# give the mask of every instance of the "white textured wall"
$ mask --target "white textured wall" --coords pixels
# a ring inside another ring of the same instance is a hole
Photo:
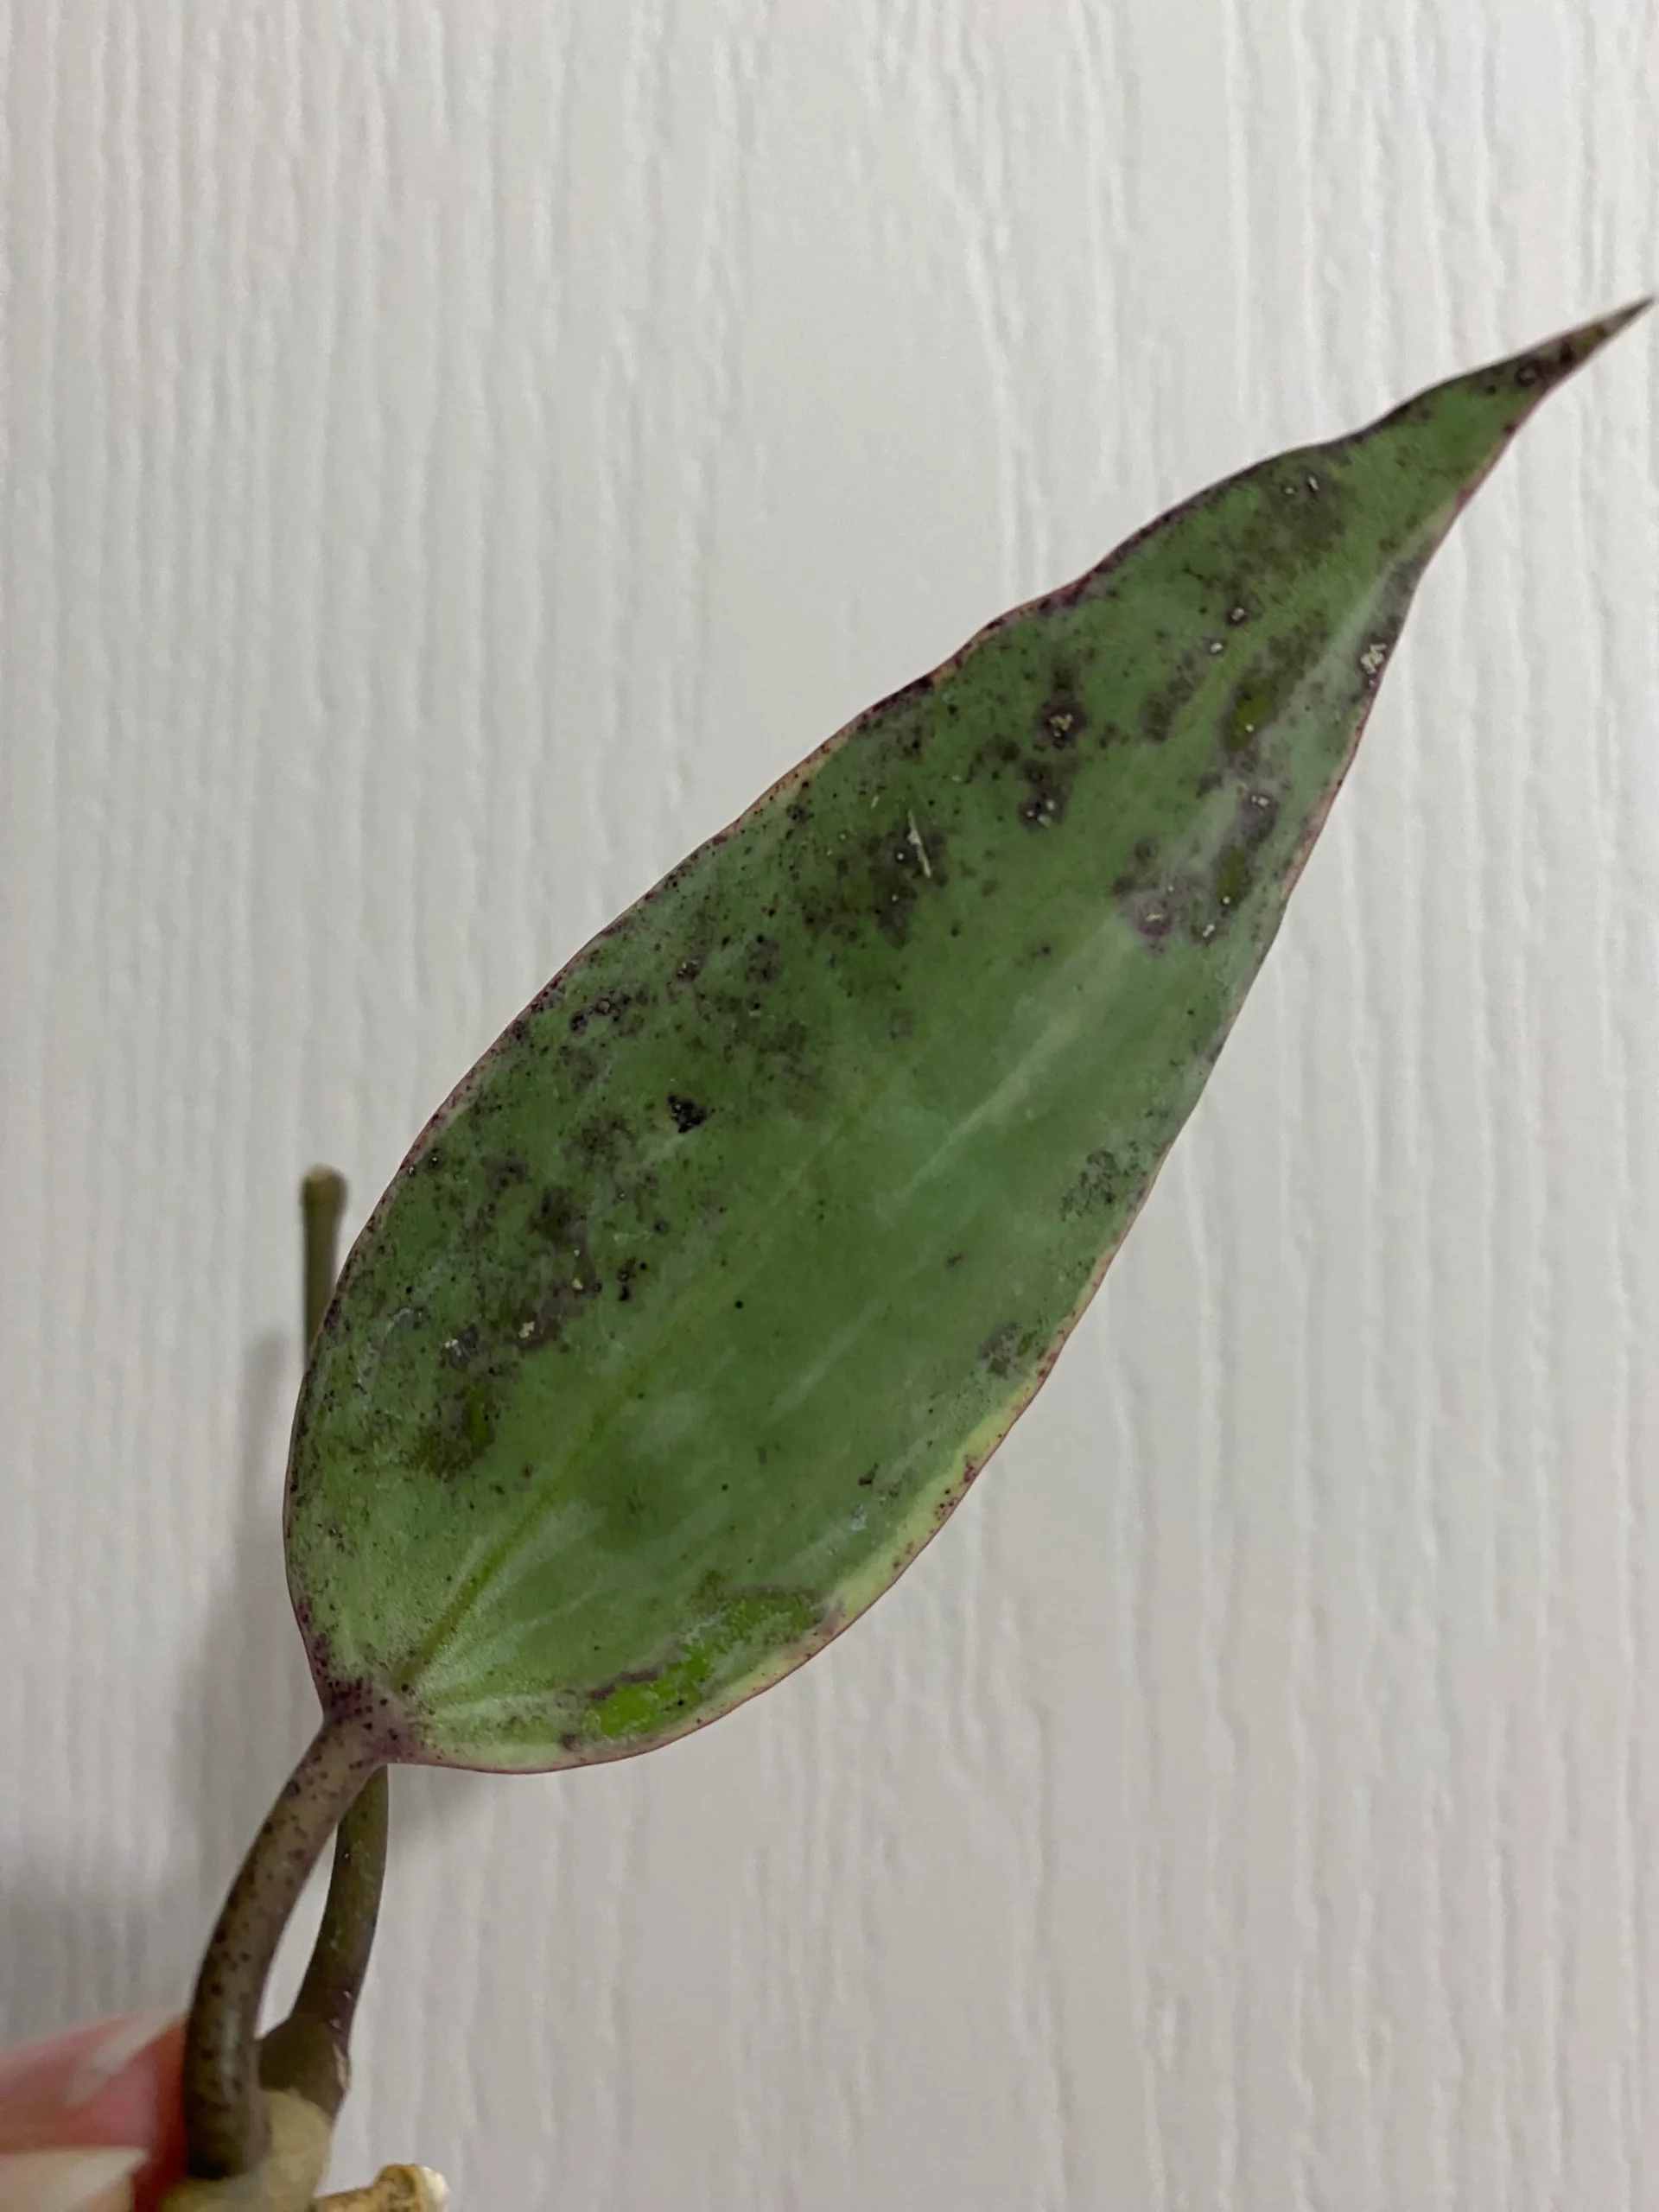
[[[1206,480],[1648,288],[1659,275],[1658,20],[1649,0],[9,0],[2,8],[0,860],[0,2022],[12,2033],[181,1994],[233,1862],[310,1726],[310,1693],[282,1588],[276,1499],[297,1360],[296,1176],[317,1154],[347,1168],[359,1218],[436,1098],[582,938],[844,718]],[[575,1778],[399,1777],[389,1903],[335,2172],[416,2155],[448,2171],[465,2212],[1564,2212],[1659,2202],[1659,367],[1644,325],[1545,410],[1434,567],[1350,783],[1243,1022],[1096,1310],[991,1474],[897,1592],[828,1656],[706,1736],[656,1758]]]

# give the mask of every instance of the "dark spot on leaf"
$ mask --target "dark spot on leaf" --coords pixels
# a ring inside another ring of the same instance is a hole
[[[677,1130],[683,1134],[690,1131],[707,1121],[710,1109],[681,1095],[669,1094],[666,1103]]]
[[[579,1246],[586,1231],[575,1196],[569,1190],[560,1186],[550,1186],[543,1191],[533,1221],[537,1232],[556,1244]]]
[[[618,1114],[606,1114],[577,1126],[563,1147],[565,1154],[589,1169],[613,1169],[626,1147],[631,1135],[627,1122]]]
[[[603,994],[585,1008],[574,1013],[569,1018],[569,1027],[572,1035],[580,1035],[591,1020],[610,1019],[623,1012],[631,1002],[626,995],[613,996]]]
[[[1019,810],[1020,819],[1029,828],[1041,829],[1058,825],[1064,818],[1077,772],[1075,760],[1030,756],[1020,764],[1027,788]]]
[[[908,810],[851,846],[836,859],[837,896],[836,905],[822,919],[832,934],[855,943],[870,921],[891,944],[901,948],[908,940],[913,912],[919,898],[950,880],[944,835],[931,825],[920,826]]]
[[[1235,906],[1241,902],[1249,888],[1253,874],[1253,864],[1248,849],[1236,843],[1224,850],[1217,864],[1215,880],[1217,903],[1224,907]]]
[[[1095,1212],[1111,1206],[1122,1186],[1117,1162],[1110,1150],[1100,1149],[1089,1154],[1078,1175],[1062,1198],[1060,1210],[1063,1218]]]
[[[423,1424],[414,1438],[411,1457],[416,1466],[440,1481],[453,1482],[468,1471],[486,1452],[493,1437],[496,1413],[491,1379],[486,1376],[457,1390]]]
[[[1080,741],[1088,725],[1088,715],[1070,685],[1061,682],[1039,712],[1038,719],[1038,741],[1054,751],[1068,751]]]
[[[1255,757],[1262,732],[1284,709],[1299,685],[1319,659],[1323,645],[1323,632],[1318,620],[1311,620],[1287,632],[1251,659],[1226,701],[1220,732],[1222,753],[1230,762],[1246,762]]]
[[[1179,714],[1199,688],[1205,675],[1204,659],[1194,658],[1183,665],[1147,701],[1141,717],[1141,735],[1147,741],[1160,745],[1168,740]]]
[[[1155,944],[1166,939],[1174,925],[1176,899],[1173,887],[1153,887],[1134,892],[1126,901],[1126,911],[1132,925],[1142,938]]]
[[[969,765],[967,779],[971,782],[982,772],[994,781],[1020,759],[1020,747],[1014,741],[1004,735],[988,740],[978,747]]]
[[[1032,1350],[1033,1338],[1016,1322],[1009,1321],[995,1329],[979,1347],[978,1359],[989,1373],[1000,1380],[1007,1379]]]
[[[493,1319],[493,1330],[498,1341],[505,1338],[516,1351],[533,1351],[558,1341],[568,1317],[583,1300],[599,1294],[602,1286],[589,1251],[586,1225],[572,1192],[556,1185],[544,1191],[533,1218],[533,1226],[546,1244],[546,1257],[512,1281],[508,1298]]]
[[[545,1285],[531,1311],[518,1320],[514,1333],[518,1349],[530,1351],[559,1342],[566,1322],[582,1300],[600,1295],[604,1288],[584,1248],[572,1257],[569,1273],[562,1273]]]
[[[1251,790],[1243,795],[1231,830],[1217,860],[1212,883],[1217,912],[1212,918],[1213,925],[1224,922],[1243,905],[1255,884],[1258,851],[1271,834],[1278,817],[1278,801],[1268,792]]]

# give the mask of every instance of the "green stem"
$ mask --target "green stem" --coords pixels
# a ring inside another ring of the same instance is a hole
[[[265,2145],[264,2116],[257,2097],[255,2037],[261,1999],[281,1935],[321,1849],[372,1775],[385,1765],[395,1733],[382,1716],[365,1714],[327,1717],[254,1840],[223,1907],[198,1974],[186,2036],[183,2099],[190,2171],[201,2179],[245,2173],[258,2164]]]
[[[310,1169],[302,1180],[301,1197],[303,1227],[303,1313],[304,1343],[308,1352],[315,1342],[331,1296],[336,1277],[339,1230],[346,1194],[346,1185],[339,1172],[326,1166]]]
[[[388,1773],[383,1767],[366,1783],[339,1829],[329,1892],[311,1958],[294,2011],[321,2022],[342,2055],[346,2049],[377,1923],[385,1861],[389,1803]]]
[[[255,2088],[296,2090],[332,2124],[345,2093],[350,2034],[375,1932],[385,1863],[388,1819],[387,1733],[362,1720],[326,1721],[251,1848],[227,1901],[200,1968],[187,2034],[184,2100],[190,2171],[207,2180],[248,2171],[265,2150],[265,2115]],[[293,2011],[255,2046],[258,2012],[274,1952],[303,1884],[335,1824],[339,1824],[329,1887],[311,1960]],[[304,1332],[308,1349],[314,1343],[332,1294],[346,1185],[335,1170],[318,1166],[302,1182]]]
[[[300,2088],[333,2119],[343,2094],[350,2032],[372,1946],[385,1872],[389,1811],[388,1777],[383,1770],[372,1778],[340,1826],[327,1896],[311,1961],[289,2020],[263,2039],[259,2075],[265,2086]],[[301,1185],[304,1233],[304,1325],[307,1345],[315,1343],[336,1278],[338,1236],[347,1189],[342,1176],[334,1168],[318,1166],[308,1172]]]
[[[262,2037],[257,2068],[262,2087],[296,2089],[333,2121],[347,2088],[350,2036],[375,1934],[385,1863],[388,1817],[388,1776],[384,1768],[370,1779],[346,1815],[337,1834],[330,1884],[313,1954],[290,2017]]]

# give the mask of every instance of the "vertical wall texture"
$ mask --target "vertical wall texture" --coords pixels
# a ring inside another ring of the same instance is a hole
[[[318,1155],[347,1169],[360,1219],[435,1100],[583,937],[846,717],[1205,481],[1650,287],[1659,275],[1658,20],[1649,0],[8,0],[0,9],[0,2030],[181,1997],[234,1860],[310,1727],[311,1694],[283,1590],[276,1503],[298,1357],[296,1176]],[[336,2171],[413,2155],[446,2170],[467,2207],[673,2212],[1518,2212],[1659,2201],[1659,368],[1644,325],[1545,410],[1436,563],[1351,778],[1243,1022],[1095,1310],[992,1473],[895,1593],[830,1654],[709,1734],[646,1761],[568,1778],[399,1777],[391,1891]]]

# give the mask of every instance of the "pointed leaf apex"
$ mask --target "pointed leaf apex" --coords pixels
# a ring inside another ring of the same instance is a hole
[[[1426,556],[1541,401],[1653,303],[1645,297],[1611,314],[1551,337],[1518,353],[1446,379],[1391,410],[1351,439],[1335,441],[1330,452],[1354,451],[1376,441],[1395,448],[1427,488],[1437,477],[1446,504],[1429,513]]]
[[[1445,380],[1392,410],[1383,422],[1404,422],[1432,416],[1448,397],[1459,393],[1497,404],[1493,426],[1513,431],[1533,410],[1539,402],[1653,305],[1653,296],[1647,296],[1620,309],[1546,339],[1520,353]]]
[[[1642,296],[1604,319],[1602,327],[1604,339],[1616,334],[1653,307],[1656,295],[1650,293]]]
[[[1505,365],[1511,369],[1517,383],[1536,383],[1540,395],[1567,377],[1651,307],[1654,296],[1649,294],[1612,313],[1573,328],[1532,349]]]

